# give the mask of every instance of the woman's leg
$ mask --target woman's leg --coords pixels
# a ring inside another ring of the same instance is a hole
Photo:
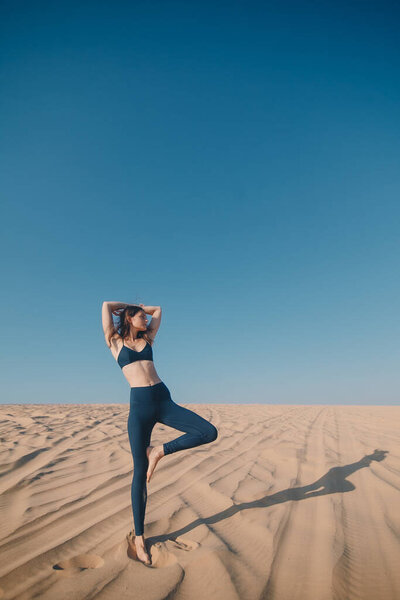
[[[134,521],[135,536],[143,535],[144,531],[144,522],[147,499],[147,495],[146,474],[148,466],[148,458],[146,453],[146,449],[150,444],[152,430],[156,422],[154,407],[150,400],[148,403],[145,399],[140,403],[131,403],[128,421],[128,432],[134,466],[133,476],[131,488],[131,498]]]
[[[218,435],[218,431],[214,425],[199,415],[192,411],[175,403],[171,398],[161,402],[158,418],[159,422],[178,430],[186,432],[184,435],[163,444],[164,455],[170,454],[178,451],[194,447],[214,441]]]

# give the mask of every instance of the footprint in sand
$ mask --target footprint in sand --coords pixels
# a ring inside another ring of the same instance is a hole
[[[160,542],[157,543],[151,546],[150,550],[152,559],[152,566],[156,568],[168,567],[178,562],[178,557],[172,552],[168,551],[168,545],[170,544],[172,548],[170,549],[177,549],[185,551],[189,551],[197,548],[201,545],[194,541],[178,537],[176,538],[167,540],[165,544]]]
[[[53,569],[59,571],[61,575],[69,577],[73,576],[87,569],[93,569],[101,567],[104,563],[103,558],[97,555],[93,554],[81,554],[71,558],[61,561],[53,566]]]
[[[157,542],[149,548],[149,552],[151,556],[153,568],[165,568],[177,563],[177,558],[165,548],[164,544]]]
[[[180,537],[167,540],[166,543],[157,542],[153,544],[148,544],[148,552],[152,561],[151,565],[145,565],[151,568],[165,568],[177,563],[178,559],[173,552],[169,551],[166,546],[169,544],[175,549],[186,551],[194,550],[201,545],[197,542]],[[132,541],[135,537],[131,531],[129,537]],[[131,558],[129,551],[129,545],[128,543],[127,555]]]
[[[167,541],[176,548],[181,550],[188,551],[193,550],[199,547],[200,545],[198,542],[181,537],[177,537],[173,539]]]

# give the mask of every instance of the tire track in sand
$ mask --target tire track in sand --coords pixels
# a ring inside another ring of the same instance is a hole
[[[332,550],[335,532],[333,506],[329,495],[314,495],[317,489],[314,485],[308,498],[306,488],[327,472],[324,444],[324,427],[332,428],[332,416],[330,407],[321,409],[309,426],[302,449],[298,452],[299,460],[297,479],[293,491],[295,498],[298,493],[298,501],[293,500],[289,511],[280,533],[268,583],[261,596],[262,600],[302,600],[314,598],[321,600],[332,600],[331,579],[331,569],[333,562]],[[304,490],[295,491],[300,486],[306,486]],[[296,571],[296,577],[290,575]]]
[[[343,494],[342,503],[342,514],[339,523],[343,524],[344,549],[333,570],[333,600],[341,600],[349,598],[356,600],[397,600],[400,596],[400,578],[398,566],[399,557],[384,550],[393,546],[386,538],[391,534],[385,525],[377,492],[375,488],[374,476],[366,464],[364,468],[360,467],[351,478],[356,488],[351,494]],[[350,419],[346,419],[338,409],[337,414],[341,434],[340,443],[342,460],[346,463],[362,459],[365,454],[364,448],[355,435]]]

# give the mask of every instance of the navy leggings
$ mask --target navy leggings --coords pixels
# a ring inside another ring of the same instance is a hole
[[[151,435],[154,425],[158,422],[187,433],[163,444],[165,455],[211,442],[217,438],[218,432],[215,426],[199,415],[177,404],[172,400],[169,390],[162,381],[154,385],[141,387],[132,387],[130,393],[130,408],[127,426],[134,466],[131,490],[131,497],[135,531],[135,535],[143,535],[145,514],[147,498],[147,483],[146,479],[148,464],[146,449],[150,444]]]

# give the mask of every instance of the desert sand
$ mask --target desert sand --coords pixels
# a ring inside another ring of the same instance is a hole
[[[4,599],[78,600],[82,599],[111,600],[139,599],[214,600],[396,600],[400,599],[400,448],[399,441],[400,407],[377,406],[182,404],[213,422],[220,434],[215,442],[164,457],[159,463],[148,486],[145,532],[153,562],[150,568],[127,557],[126,535],[134,529],[130,495],[133,465],[126,428],[128,404],[55,405],[4,405],[0,407],[1,441],[0,470],[0,597]],[[178,431],[157,423],[153,431],[152,444],[159,444],[180,435]]]

